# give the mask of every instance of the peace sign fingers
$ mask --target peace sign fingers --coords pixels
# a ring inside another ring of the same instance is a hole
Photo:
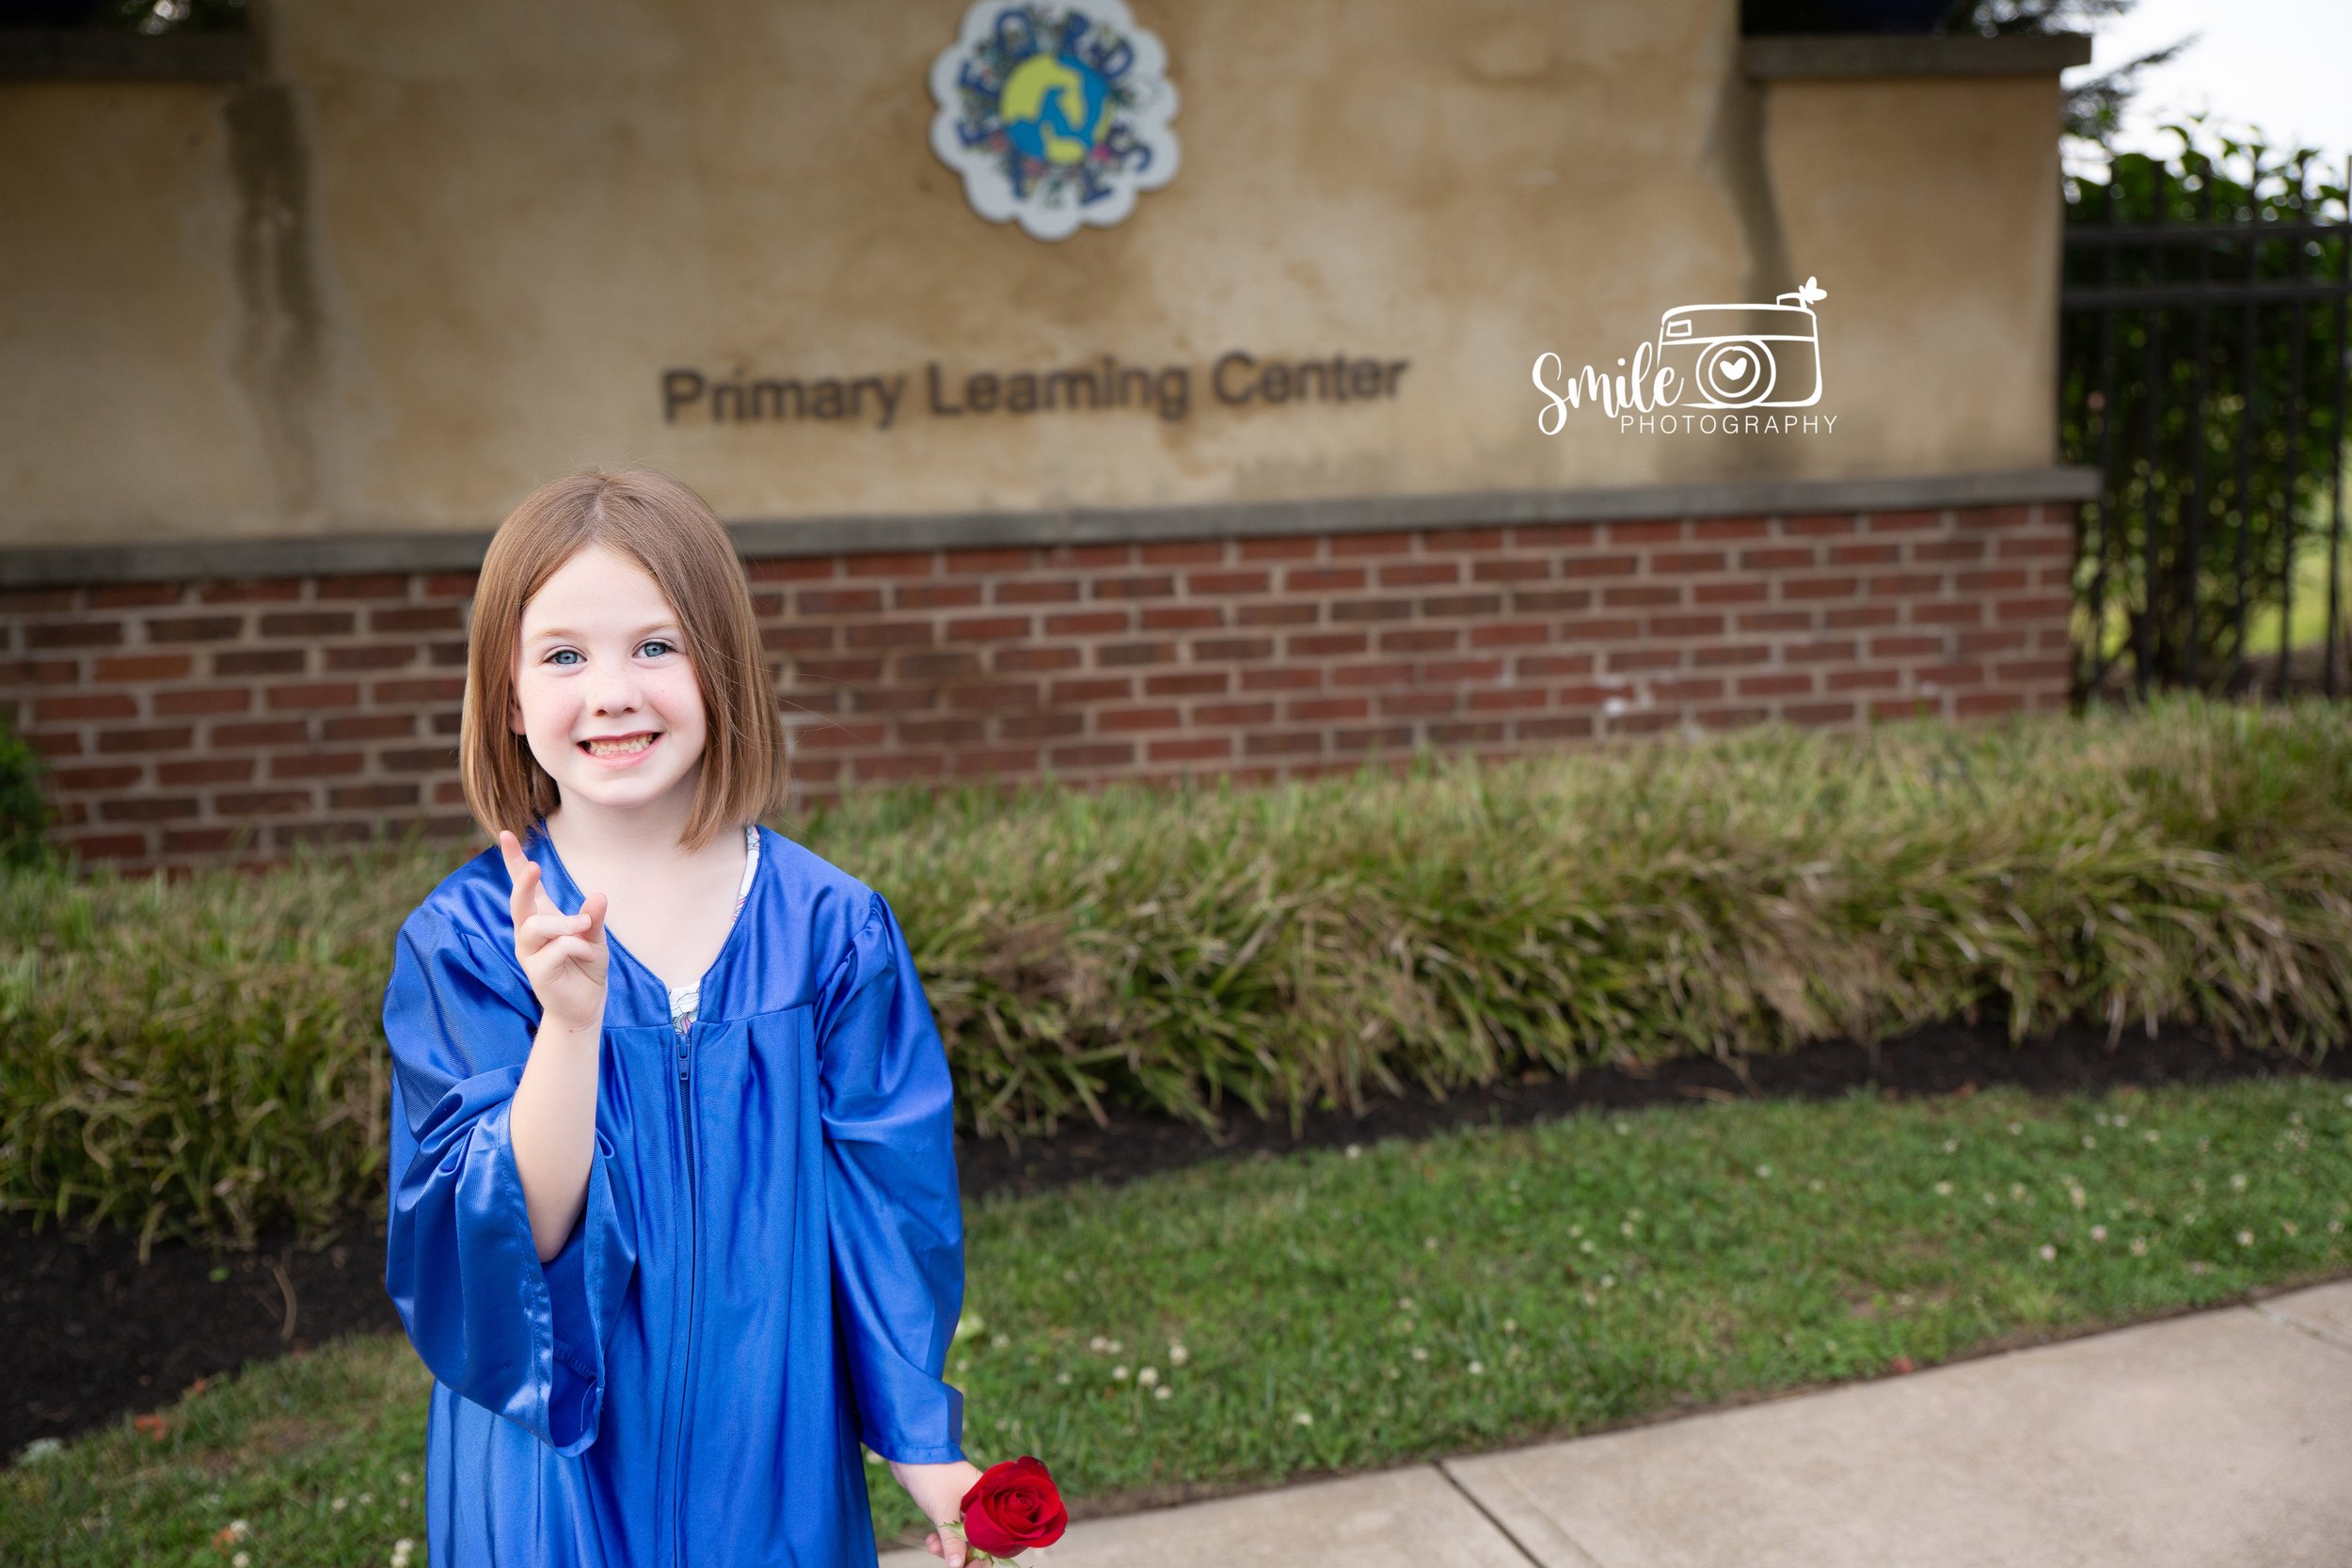
[[[522,853],[519,842],[511,831],[501,830],[499,835],[500,845],[511,884],[510,911],[516,928],[521,930],[527,919],[533,915],[560,915],[561,911],[546,893],[538,865]]]

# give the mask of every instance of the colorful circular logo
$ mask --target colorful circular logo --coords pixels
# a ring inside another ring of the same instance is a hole
[[[930,78],[938,107],[930,139],[940,158],[961,174],[970,205],[992,223],[1014,220],[1038,239],[1062,239],[1085,224],[1108,227],[1127,217],[1139,191],[1166,185],[1177,170],[1178,146],[1168,124],[1178,105],[1175,88],[1166,80],[1166,53],[1156,37],[1136,25],[1121,0],[1080,0],[1067,7],[1016,0],[980,0],[967,11],[958,40],[934,60]]]

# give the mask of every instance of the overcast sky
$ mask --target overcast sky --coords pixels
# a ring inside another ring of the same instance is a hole
[[[2318,147],[2341,183],[2344,158],[2352,151],[2352,0],[2141,0],[2126,16],[2107,21],[2094,31],[2092,63],[2065,73],[2068,87],[2194,32],[2201,38],[2170,63],[2145,71],[2117,145],[2124,150],[2170,151],[2178,143],[2154,130],[2162,122],[2201,109],[2211,111],[2215,124],[2236,135],[2258,127],[2271,147],[2304,143]]]

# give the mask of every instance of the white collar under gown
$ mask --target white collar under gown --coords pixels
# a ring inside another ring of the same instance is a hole
[[[387,1287],[419,1355],[433,1374],[426,1462],[427,1543],[433,1566],[834,1568],[876,1561],[861,1442],[883,1458],[915,1464],[961,1460],[962,1394],[941,1377],[962,1302],[963,1242],[946,1053],[899,926],[881,895],[796,843],[759,827],[760,858],[723,949],[700,980],[699,1013],[681,1035],[661,979],[612,941],[590,1177],[581,1218],[555,1259],[538,1262],[509,1134],[509,1113],[542,1011],[514,952],[509,878],[494,846],[442,881],[400,927],[382,1018],[393,1060]],[[557,908],[576,914],[583,899],[539,823],[524,846]]]

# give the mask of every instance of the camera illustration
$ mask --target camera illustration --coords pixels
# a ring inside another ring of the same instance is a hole
[[[1778,294],[1774,304],[1701,304],[1672,309],[1661,316],[1657,350],[1658,364],[1674,368],[1688,387],[1676,404],[1682,407],[1723,409],[1808,406],[1819,402],[1822,391],[1819,350],[1819,324],[1811,304],[1827,296],[1810,276],[1798,291]]]

